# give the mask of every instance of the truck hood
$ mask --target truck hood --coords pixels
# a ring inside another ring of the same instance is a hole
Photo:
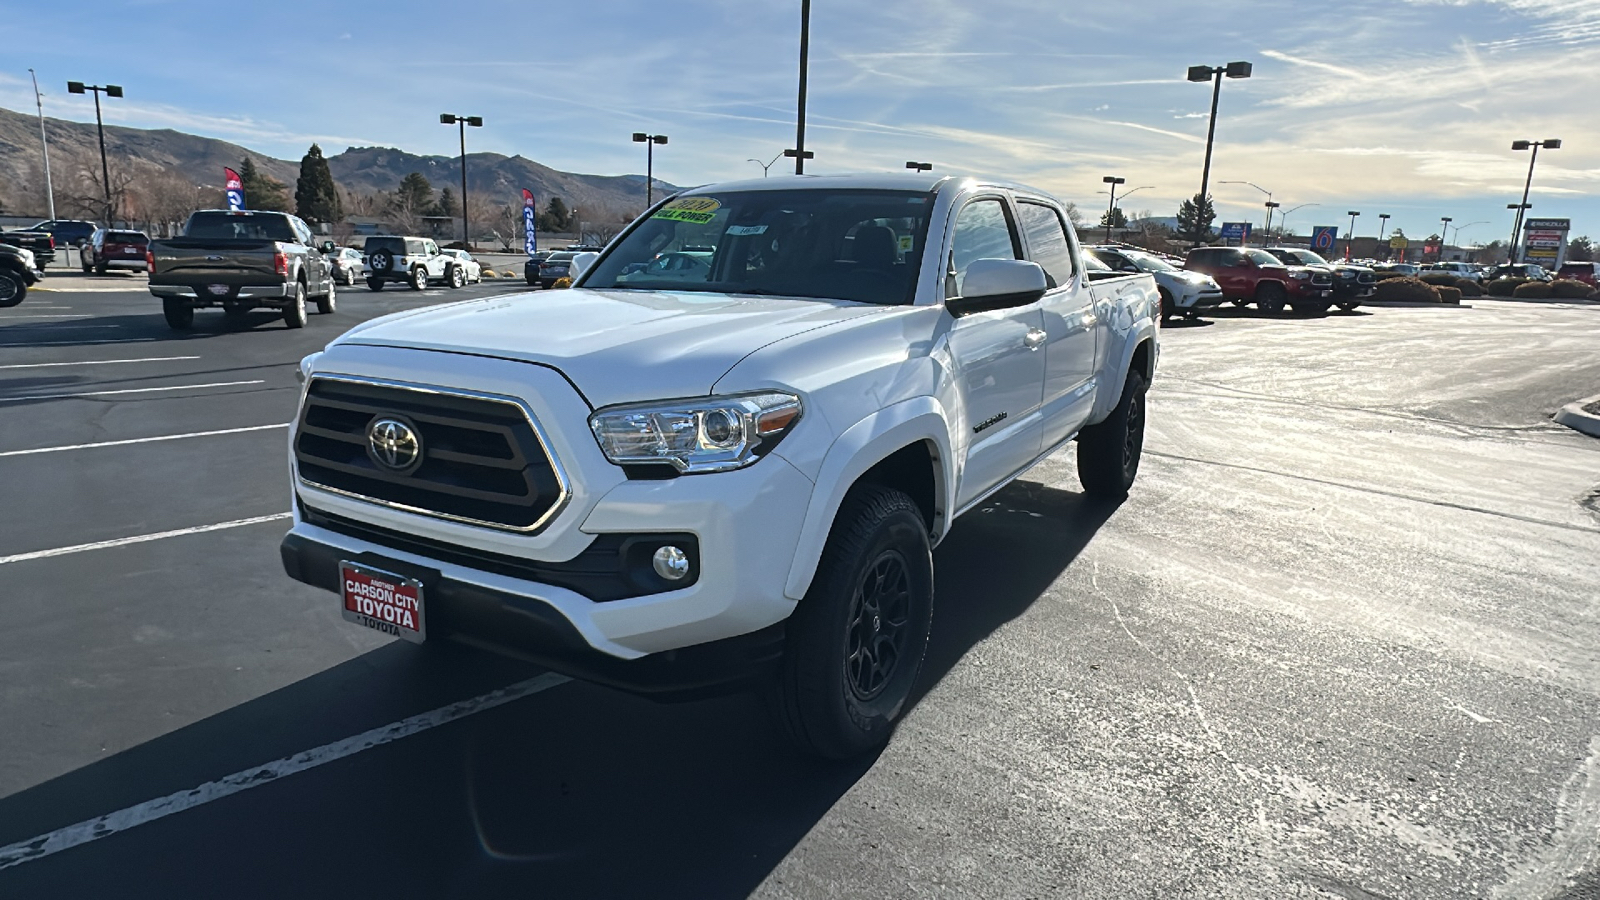
[[[511,359],[549,366],[562,371],[593,406],[703,395],[742,358],[765,346],[802,333],[885,311],[886,307],[836,301],[691,292],[590,290],[580,288],[498,296],[405,313],[371,321],[347,333],[334,344],[399,347]]]

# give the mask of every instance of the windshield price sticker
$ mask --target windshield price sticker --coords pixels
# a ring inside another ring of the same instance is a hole
[[[739,225],[731,226],[726,230],[726,234],[733,236],[750,236],[759,235],[765,233],[768,225],[762,224],[760,225]]]
[[[651,219],[660,219],[704,225],[711,222],[717,210],[721,208],[720,202],[712,198],[704,197],[687,197],[672,201],[652,215]]]
[[[418,581],[345,561],[341,566],[341,591],[343,602],[342,616],[345,620],[419,644],[425,639],[422,599],[422,585]]]

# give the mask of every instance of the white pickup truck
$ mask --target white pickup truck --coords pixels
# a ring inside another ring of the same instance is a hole
[[[1076,438],[1078,474],[1089,495],[1121,499],[1133,484],[1142,450],[1146,390],[1158,361],[1159,297],[1150,275],[1088,271],[1061,203],[1038,190],[988,180],[911,175],[776,178],[696,188],[656,205],[600,254],[580,255],[574,289],[487,298],[399,313],[364,323],[301,362],[304,391],[290,441],[295,514],[280,551],[290,577],[340,594],[344,618],[414,642],[448,639],[527,659],[574,676],[657,696],[684,696],[759,683],[770,689],[781,722],[804,749],[837,758],[881,744],[905,709],[929,638],[934,598],[932,551],[960,515]],[[650,280],[651,261],[679,252],[707,260],[697,277]]]

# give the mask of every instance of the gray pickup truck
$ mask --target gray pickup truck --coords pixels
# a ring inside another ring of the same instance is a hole
[[[330,263],[322,253],[333,246],[331,240],[318,247],[310,229],[300,218],[283,212],[207,210],[191,214],[182,237],[150,242],[149,291],[162,299],[166,321],[176,331],[191,328],[196,309],[220,306],[228,316],[238,318],[259,307],[281,309],[287,328],[302,328],[307,322],[307,298],[315,300],[319,313],[330,314],[336,310],[335,286]]]

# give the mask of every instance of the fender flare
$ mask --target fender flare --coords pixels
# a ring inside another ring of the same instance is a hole
[[[796,601],[803,599],[820,562],[833,522],[847,493],[868,470],[901,449],[920,442],[932,443],[934,452],[936,522],[930,523],[935,539],[946,533],[954,514],[956,471],[950,447],[949,420],[940,402],[931,395],[906,400],[869,415],[840,434],[831,445],[822,462],[806,512],[784,593]]]
[[[1144,373],[1149,381],[1158,360],[1159,348],[1156,326],[1148,317],[1140,320],[1122,342],[1117,352],[1116,365],[1108,368],[1104,376],[1100,378],[1095,407],[1090,424],[1096,424],[1103,420],[1120,401],[1123,389],[1133,356],[1140,344],[1148,340],[1152,343],[1151,371]],[[1113,374],[1121,376],[1115,378],[1105,377]]]

